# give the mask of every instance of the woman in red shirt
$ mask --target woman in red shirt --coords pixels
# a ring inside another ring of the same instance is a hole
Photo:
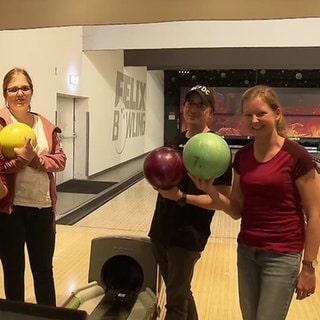
[[[235,219],[241,218],[241,228],[238,237],[238,276],[240,307],[244,320],[285,320],[292,297],[296,290],[297,299],[304,299],[315,292],[315,270],[320,238],[320,184],[315,163],[304,147],[286,137],[286,127],[280,103],[276,94],[270,87],[260,85],[249,89],[243,95],[241,101],[241,111],[247,128],[254,139],[236,153],[233,164],[234,172],[234,180],[230,197],[224,196],[212,185],[212,181],[201,181],[192,177],[197,186],[209,194],[213,200],[214,207],[224,211]]]

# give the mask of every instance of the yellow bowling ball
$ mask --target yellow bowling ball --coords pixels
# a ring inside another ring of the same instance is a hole
[[[31,138],[34,146],[36,145],[36,137],[34,132],[32,128],[26,124],[19,122],[15,122],[7,125],[0,131],[0,144],[1,150],[5,157],[10,159],[16,157],[14,150],[15,147],[21,148],[25,144],[26,138]]]

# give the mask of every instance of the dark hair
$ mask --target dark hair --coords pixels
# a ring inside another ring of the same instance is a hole
[[[30,86],[32,93],[33,91],[33,85],[32,80],[30,76],[26,70],[19,68],[13,68],[4,76],[3,83],[3,95],[6,99],[6,91],[9,83],[15,75],[19,74],[23,74],[25,76],[29,86]]]
[[[279,135],[283,137],[287,137],[287,127],[286,122],[283,116],[282,109],[279,99],[276,94],[274,90],[270,87],[263,85],[257,85],[246,90],[243,94],[241,98],[241,113],[243,113],[243,106],[244,102],[250,100],[250,99],[258,97],[268,105],[273,111],[280,110],[280,118],[277,123],[276,129]]]

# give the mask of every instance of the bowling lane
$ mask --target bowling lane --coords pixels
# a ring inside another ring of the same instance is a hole
[[[105,204],[75,224],[76,227],[102,228],[106,230],[121,234],[125,233],[141,235],[146,235],[149,229],[154,208],[154,204],[156,199],[157,193],[144,178],[133,186],[129,188],[110,201]]]

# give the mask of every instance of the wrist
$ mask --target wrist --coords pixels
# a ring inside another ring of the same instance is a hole
[[[185,206],[187,203],[187,196],[185,192],[183,192],[182,191],[181,196],[176,202],[179,206]]]
[[[315,267],[316,268],[318,264],[317,260],[310,260],[312,261],[306,260],[302,260],[302,264],[303,268],[308,270],[311,271],[315,271]]]

